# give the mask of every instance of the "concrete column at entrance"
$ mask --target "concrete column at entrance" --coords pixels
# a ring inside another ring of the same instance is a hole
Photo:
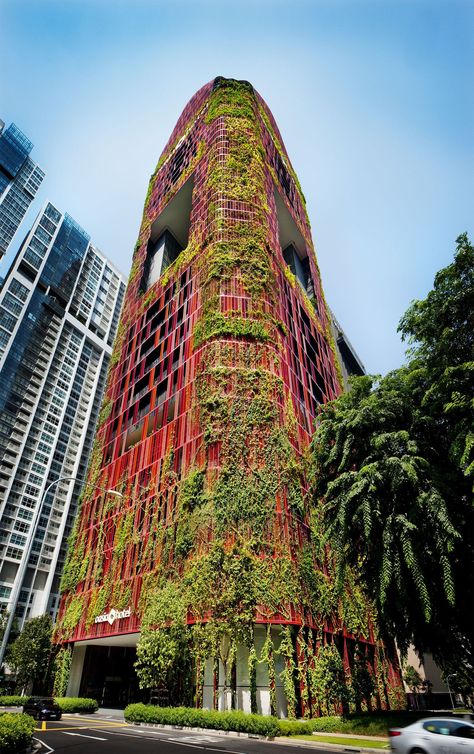
[[[213,658],[207,658],[205,662],[204,686],[203,691],[203,708],[209,710],[213,708]]]
[[[251,713],[251,703],[249,681],[249,671],[248,667],[249,651],[248,647],[241,645],[237,646],[236,663],[237,689],[236,708],[247,713]]]
[[[67,692],[67,696],[79,696],[81,682],[85,656],[86,652],[86,646],[81,646],[75,645],[73,652],[71,669]]]

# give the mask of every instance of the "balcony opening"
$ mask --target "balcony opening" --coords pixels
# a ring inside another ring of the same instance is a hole
[[[290,202],[292,202],[292,181],[288,172],[279,153],[275,149],[274,158],[274,167],[279,179],[280,183],[286,194]]]
[[[148,243],[147,254],[141,286],[141,290],[145,291],[158,281],[163,272],[175,261],[188,244],[194,180],[192,175],[166,206],[152,224],[150,239]]]
[[[139,402],[138,409],[138,420],[140,420],[149,413],[151,401],[151,392],[144,396]]]
[[[149,375],[145,374],[142,378],[135,383],[134,399],[141,397],[148,389],[149,383]]]
[[[167,387],[168,379],[166,378],[159,383],[156,390],[156,404],[161,405],[165,401],[167,392]]]
[[[280,194],[275,187],[274,193],[277,213],[279,236],[280,244],[285,261],[296,278],[310,298],[314,296],[314,288],[306,245],[305,241],[292,216]]]
[[[131,427],[126,433],[122,452],[126,452],[140,442],[142,433],[143,425],[143,420],[142,420]]]
[[[147,372],[160,361],[160,345],[151,350],[148,354],[145,360],[145,372]]]

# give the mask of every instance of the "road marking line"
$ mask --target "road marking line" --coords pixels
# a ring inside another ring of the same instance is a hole
[[[50,754],[55,751],[55,750],[50,747],[45,743],[39,739],[35,737],[32,739],[34,740],[41,744],[46,750],[46,754]]]
[[[186,742],[193,743],[211,743],[216,744],[220,743],[221,739],[215,737],[211,737],[204,735],[201,737],[198,735],[188,735],[186,736],[172,738],[169,740],[176,741]]]
[[[123,728],[121,727],[128,727],[128,724],[120,724],[122,725],[110,726],[105,726],[107,725],[101,726],[82,725],[74,726],[64,726],[52,727],[48,728],[46,732],[64,731],[71,730],[85,730],[90,729],[96,727],[102,727],[107,729],[107,731],[109,727]],[[34,729],[37,731],[40,731],[39,727]]]
[[[168,735],[164,733],[147,729],[137,730],[131,726],[129,726],[130,733],[120,732],[111,732],[107,731],[107,735],[113,735],[136,738],[144,740],[157,740],[144,733],[149,734],[151,733],[158,736]],[[228,749],[221,749],[203,745],[202,746],[181,741],[177,738],[175,740],[171,738],[167,738],[166,741],[175,744],[192,748],[204,749],[211,752],[222,752],[225,754],[245,754],[245,752]],[[168,732],[172,734],[173,730]],[[92,727],[91,730],[95,730]]]
[[[71,721],[77,720],[78,724],[86,722],[90,722],[95,724],[103,722],[106,725],[119,725],[121,726],[128,725],[127,723],[118,719],[111,718],[106,720],[101,718],[93,718],[82,717],[78,718],[77,716],[69,715],[63,715],[63,719]]]
[[[111,735],[126,736],[136,738],[144,738],[144,735],[137,731],[128,733],[116,732],[111,732],[107,731],[107,735]],[[102,732],[100,728],[95,728],[91,727],[88,729],[98,732]],[[162,733],[156,733],[156,735],[161,736],[165,736],[168,734]],[[148,733],[152,732],[154,731],[145,731]],[[152,738],[151,740],[156,740]]]
[[[104,738],[100,738],[95,736],[91,736],[77,733],[68,732],[64,732],[65,736],[66,735],[81,737],[97,740],[103,741],[107,741],[109,739]]]

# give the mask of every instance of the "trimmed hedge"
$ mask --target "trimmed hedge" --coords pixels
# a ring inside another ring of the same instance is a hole
[[[36,724],[32,717],[28,715],[20,713],[0,713],[0,751],[4,754],[13,754],[26,748],[31,745],[33,733]]]
[[[348,721],[340,716],[322,716],[311,720],[310,724],[312,731],[337,733],[338,732],[348,732],[348,727],[347,725]]]
[[[279,720],[278,723],[280,730],[279,736],[311,735],[313,730],[311,725],[309,722],[303,721]]]
[[[213,729],[226,731],[243,732],[271,737],[278,736],[280,732],[279,722],[275,717],[250,714],[238,711],[219,712],[214,710],[208,710],[180,707],[161,707],[138,703],[128,705],[124,712],[126,722],[138,722]]]
[[[75,712],[80,713],[92,713],[98,711],[98,704],[96,700],[88,698],[70,697],[55,697],[55,702],[60,705],[62,712],[71,713]],[[31,696],[0,696],[0,707],[5,706],[3,707],[23,706]],[[38,695],[41,699],[41,695]]]
[[[0,707],[11,707],[22,706],[26,701],[29,697],[25,696],[13,695],[8,696],[0,696]]]
[[[95,700],[90,698],[68,697],[55,697],[55,702],[60,706],[62,711],[68,713],[78,712],[79,713],[92,713],[98,711],[98,702]]]

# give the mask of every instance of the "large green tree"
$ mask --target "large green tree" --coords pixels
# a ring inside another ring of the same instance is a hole
[[[409,358],[410,369],[417,370],[419,392],[417,396],[423,408],[435,421],[439,432],[438,444],[454,463],[455,468],[467,476],[474,476],[474,247],[469,241],[466,233],[457,238],[457,247],[453,263],[437,272],[432,289],[424,300],[414,301],[401,319],[399,327],[402,337],[410,343]]]
[[[341,584],[347,567],[355,569],[376,605],[382,631],[395,638],[403,650],[413,641],[418,651],[430,651],[445,668],[461,663],[471,673],[474,666],[472,565],[474,553],[471,485],[473,433],[472,376],[473,372],[474,250],[465,235],[458,238],[454,262],[436,275],[433,289],[423,301],[414,301],[400,322],[401,333],[411,344],[407,365],[382,379],[366,376],[353,380],[351,390],[323,408],[313,442],[315,492],[318,503],[322,505],[326,537],[331,541]]]
[[[41,693],[47,691],[51,652],[52,622],[49,615],[43,615],[29,620],[25,624],[23,629],[19,635],[9,647],[6,660],[15,677],[17,691],[27,691],[31,685]]]

